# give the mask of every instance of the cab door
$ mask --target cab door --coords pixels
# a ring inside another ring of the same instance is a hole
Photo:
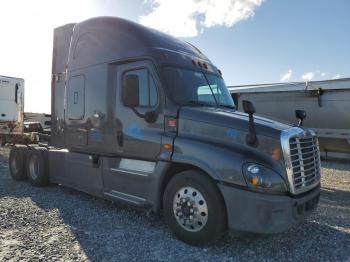
[[[116,99],[115,114],[116,128],[115,128],[118,157],[103,157],[103,175],[104,195],[110,198],[142,206],[148,206],[150,197],[148,196],[155,191],[151,189],[153,188],[156,174],[158,157],[161,150],[162,136],[164,132],[163,93],[160,87],[160,83],[151,62],[144,61],[120,65],[116,67],[115,75]],[[126,79],[132,79],[135,85],[131,86],[133,90],[132,94],[135,101],[135,106],[125,105],[123,97],[123,86],[127,83]],[[145,119],[146,112],[153,112],[154,119]]]
[[[164,132],[163,97],[163,93],[160,87],[160,83],[152,63],[147,61],[141,61],[117,66],[116,78],[117,80],[116,104],[117,140],[118,150],[124,157],[136,159],[150,160],[155,161],[160,153],[161,147],[161,139]],[[126,83],[127,78],[134,78],[138,83],[139,102],[137,106],[133,107],[127,106],[123,103],[122,94],[123,87]],[[150,122],[145,115],[150,114],[155,118]]]

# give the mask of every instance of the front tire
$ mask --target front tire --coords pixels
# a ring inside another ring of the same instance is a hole
[[[38,187],[43,187],[49,185],[49,178],[48,157],[48,153],[46,148],[36,147],[29,150],[27,160],[26,168],[28,176],[29,182],[30,180],[31,185]]]
[[[10,174],[12,178],[16,181],[21,181],[26,179],[27,178],[26,169],[26,163],[28,148],[24,145],[14,145],[11,149],[9,157],[9,164]]]
[[[227,219],[226,210],[223,199],[215,183],[204,173],[196,170],[188,170],[177,174],[168,184],[164,194],[163,202],[164,214],[166,222],[177,237],[181,240],[189,244],[198,246],[214,242],[225,234],[227,226]]]

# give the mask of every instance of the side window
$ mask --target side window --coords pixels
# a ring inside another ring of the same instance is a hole
[[[158,98],[157,91],[154,80],[152,76],[147,69],[140,69],[136,70],[128,71],[122,76],[124,77],[128,75],[133,75],[137,76],[139,83],[139,103],[140,107],[152,107],[156,106],[158,102]]]
[[[77,75],[79,76],[74,76],[69,79],[68,84],[67,112],[68,118],[74,120],[79,120],[84,118],[85,110],[85,77],[82,75]]]

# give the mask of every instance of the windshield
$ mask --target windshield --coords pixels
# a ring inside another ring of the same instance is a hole
[[[219,107],[221,106],[234,108],[234,103],[230,94],[222,78],[212,74],[207,74],[200,72],[181,68],[169,67],[164,67],[164,73],[168,89],[175,102],[183,104],[190,104],[207,105]]]

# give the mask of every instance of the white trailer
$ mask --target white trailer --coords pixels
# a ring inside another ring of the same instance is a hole
[[[9,77],[0,75],[0,140],[2,144],[5,143],[9,135],[20,136],[23,134],[24,108],[24,80],[20,78]]]
[[[341,79],[303,82],[269,84],[242,86],[231,86],[229,89],[236,104],[239,110],[243,111],[242,104],[242,100],[249,100],[253,102],[256,107],[256,114],[283,122],[298,123],[294,113],[296,109],[301,109],[306,111],[307,115],[303,125],[314,130],[319,138],[320,146],[323,156],[349,159],[350,155],[350,120],[349,116],[350,106],[350,78],[345,78]]]

